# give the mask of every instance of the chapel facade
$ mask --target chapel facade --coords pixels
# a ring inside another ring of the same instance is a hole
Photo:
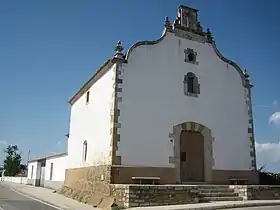
[[[205,32],[198,19],[198,10],[184,6],[179,6],[176,19],[172,24],[166,16],[163,34],[158,40],[136,42],[125,54],[120,41],[115,48],[115,55],[107,60],[70,100],[71,108],[70,128],[68,142],[68,161],[65,182],[67,186],[77,185],[77,180],[92,180],[114,184],[147,183],[172,184],[177,183],[197,183],[230,184],[232,180],[243,180],[250,184],[258,184],[258,174],[256,170],[256,160],[251,95],[251,85],[247,71],[242,69],[234,62],[224,57],[217,48],[209,28]]]

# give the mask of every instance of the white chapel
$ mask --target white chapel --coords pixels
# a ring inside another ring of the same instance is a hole
[[[75,185],[78,180],[90,176],[97,180],[114,184],[123,183],[158,183],[162,184],[183,183],[199,183],[228,184],[234,179],[246,180],[249,184],[258,184],[258,174],[256,170],[256,162],[251,97],[251,85],[247,71],[242,69],[234,62],[225,57],[217,48],[209,29],[204,30],[198,19],[198,10],[184,6],[179,6],[176,20],[172,23],[166,18],[162,35],[158,40],[137,42],[124,52],[121,41],[117,43],[114,56],[106,61],[95,73],[74,95],[70,100],[71,110],[65,179],[67,186]]]

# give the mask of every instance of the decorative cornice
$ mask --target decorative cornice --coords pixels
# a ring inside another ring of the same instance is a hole
[[[123,49],[124,49],[120,40],[119,40],[116,45],[114,50],[115,52],[115,56],[114,54],[113,60],[124,60]]]
[[[221,52],[220,52],[216,46],[215,42],[210,42],[210,43],[212,46],[215,52],[220,59],[226,63],[232,66],[236,69],[240,76],[242,81],[243,86],[246,87],[246,84],[244,75],[243,71],[234,61],[230,60],[223,56]]]
[[[125,59],[127,62],[130,55],[134,49],[140,46],[147,45],[154,45],[160,43],[165,37],[167,33],[166,27],[161,37],[157,40],[153,40],[149,41],[149,40],[144,41],[140,41],[131,46],[128,50],[125,57]]]
[[[103,75],[104,75],[107,70],[113,65],[112,58],[110,58],[98,68],[98,69],[88,81],[80,88],[68,102],[68,103],[72,105],[88,90],[92,85],[93,84]]]

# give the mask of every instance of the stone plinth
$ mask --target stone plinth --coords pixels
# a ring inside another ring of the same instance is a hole
[[[235,192],[239,194],[239,196],[243,198],[245,200],[275,200],[280,199],[280,186],[278,185],[235,185],[231,185],[230,188],[234,189]]]

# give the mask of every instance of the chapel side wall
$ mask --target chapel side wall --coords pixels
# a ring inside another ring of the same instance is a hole
[[[45,173],[44,186],[56,189],[62,187],[65,179],[65,173],[67,162],[67,156],[65,153],[65,155],[57,157],[46,159]],[[51,164],[53,163],[52,178],[51,175]]]
[[[86,92],[71,106],[71,111],[68,146],[68,158],[64,185],[77,189],[82,189],[86,182],[90,180],[93,182],[100,181],[109,182],[110,180],[112,157],[111,145],[112,135],[110,132],[112,126],[111,115],[114,100],[115,64],[112,64],[105,74],[92,85],[89,90],[90,92],[89,103],[86,105]],[[83,145],[84,141],[87,141],[87,157],[85,161],[83,159]]]
[[[67,168],[76,168],[108,164],[111,162],[110,157],[110,129],[111,127],[110,116],[114,97],[112,97],[114,90],[113,84],[114,84],[115,65],[113,65],[102,77],[93,84],[89,90],[90,92],[89,103],[86,105],[86,92],[72,105],[71,110],[70,124],[68,144],[68,155]],[[87,143],[87,160],[83,162],[83,144],[86,139]]]
[[[214,170],[251,170],[250,143],[248,132],[248,109],[245,102],[246,98],[245,88],[242,84],[242,80],[236,69],[219,58],[211,45],[180,38],[168,33],[166,37],[159,43],[155,45],[144,45],[137,47],[130,53],[127,64],[123,64],[122,71],[123,76],[122,93],[122,101],[119,105],[120,113],[119,122],[121,126],[119,130],[120,138],[117,155],[121,156],[122,165],[131,166],[166,167],[173,168],[174,164],[169,163],[169,157],[174,156],[173,145],[170,141],[169,134],[173,132],[173,126],[187,121],[200,123],[210,129],[214,138],[213,144]],[[184,95],[183,78],[189,72],[195,73],[200,83],[200,93],[197,98]],[[184,62],[184,50],[188,48],[194,49],[197,53],[198,65]]]

